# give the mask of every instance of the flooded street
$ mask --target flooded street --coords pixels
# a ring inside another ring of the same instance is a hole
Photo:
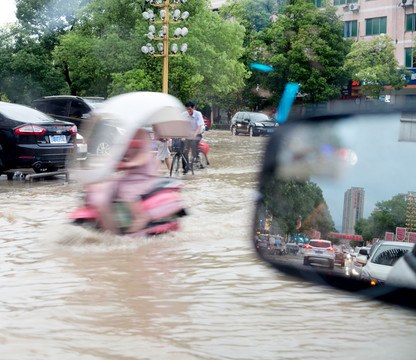
[[[208,156],[211,164],[207,174],[186,175],[183,196],[189,207],[189,215],[181,221],[181,231],[156,237],[130,238],[105,235],[70,225],[64,216],[80,203],[80,185],[59,180],[28,183],[18,181],[8,182],[3,175],[0,181],[0,324],[0,359],[79,359],[181,359],[354,359],[361,357],[368,359],[410,359],[414,351],[416,319],[413,312],[348,295],[344,293],[299,282],[275,272],[260,261],[254,252],[250,239],[257,175],[266,138],[231,135],[229,131],[208,131],[203,139],[211,146]]]

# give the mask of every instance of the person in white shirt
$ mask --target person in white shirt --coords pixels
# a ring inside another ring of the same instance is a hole
[[[192,156],[196,158],[197,154],[198,144],[202,138],[202,134],[204,130],[204,122],[203,117],[201,112],[195,110],[195,104],[191,101],[187,101],[185,104],[187,111],[182,114],[190,120],[191,126],[191,133],[190,137],[186,139],[184,149],[184,155],[187,163],[189,164],[189,149],[192,148]],[[184,175],[188,170],[188,169],[185,163],[183,163]]]

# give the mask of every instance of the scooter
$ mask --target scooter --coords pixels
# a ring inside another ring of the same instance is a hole
[[[129,233],[130,236],[153,235],[174,231],[179,229],[179,219],[187,214],[185,204],[181,198],[179,192],[182,187],[181,182],[166,178],[162,178],[157,183],[154,189],[142,196],[141,203],[141,209],[145,211],[149,217],[149,221],[145,228],[135,233]],[[89,194],[86,190],[83,206],[76,209],[68,214],[68,219],[72,220],[74,224],[100,229],[99,220],[99,213],[96,209],[88,205],[88,198]],[[122,203],[114,202],[114,207],[115,219],[121,229],[127,228],[130,224],[131,218]]]
[[[81,123],[80,130],[87,142],[95,143],[101,139],[111,139],[111,146],[105,153],[98,155],[90,155],[86,162],[73,161],[69,166],[70,179],[80,182],[84,185],[84,198],[82,206],[69,213],[67,217],[75,224],[85,225],[100,229],[100,213],[96,206],[92,206],[91,197],[96,196],[102,196],[109,198],[114,188],[107,186],[94,186],[108,183],[114,174],[120,170],[120,163],[127,152],[135,141],[134,135],[138,129],[144,129],[157,133],[158,137],[186,137],[190,132],[190,122],[182,115],[186,110],[180,101],[168,94],[145,92],[135,92],[114,97],[106,101],[85,120],[85,129]],[[181,181],[169,178],[160,178],[155,181],[154,187],[147,193],[140,196],[140,201],[132,208],[137,209],[136,215],[146,213],[147,224],[140,230],[132,233],[124,231],[129,228],[132,222],[132,209],[126,202],[112,202],[112,210],[114,214],[114,221],[121,234],[132,236],[159,234],[178,230],[180,218],[186,215],[186,207],[180,195]]]

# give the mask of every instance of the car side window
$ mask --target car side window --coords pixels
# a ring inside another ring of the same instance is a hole
[[[43,101],[37,101],[39,102],[35,102],[34,107],[34,108],[38,110],[46,113],[47,111],[47,103]]]
[[[373,262],[373,263],[382,265],[393,266],[395,262],[407,252],[407,250],[403,249],[393,248],[382,252],[376,256]]]
[[[80,118],[83,116],[81,115],[87,114],[90,110],[85,104],[77,100],[75,100],[71,102],[71,103],[69,115],[72,118]]]
[[[67,101],[63,99],[61,100],[56,100],[56,99],[53,101],[48,101],[46,105],[45,111],[46,113],[51,115],[66,116]]]

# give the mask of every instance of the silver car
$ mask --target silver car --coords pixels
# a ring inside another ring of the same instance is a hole
[[[304,257],[303,264],[306,265],[314,264],[323,265],[327,265],[330,269],[334,269],[335,256],[335,252],[333,247],[331,241],[327,240],[315,239],[311,239],[308,244],[304,248]]]

